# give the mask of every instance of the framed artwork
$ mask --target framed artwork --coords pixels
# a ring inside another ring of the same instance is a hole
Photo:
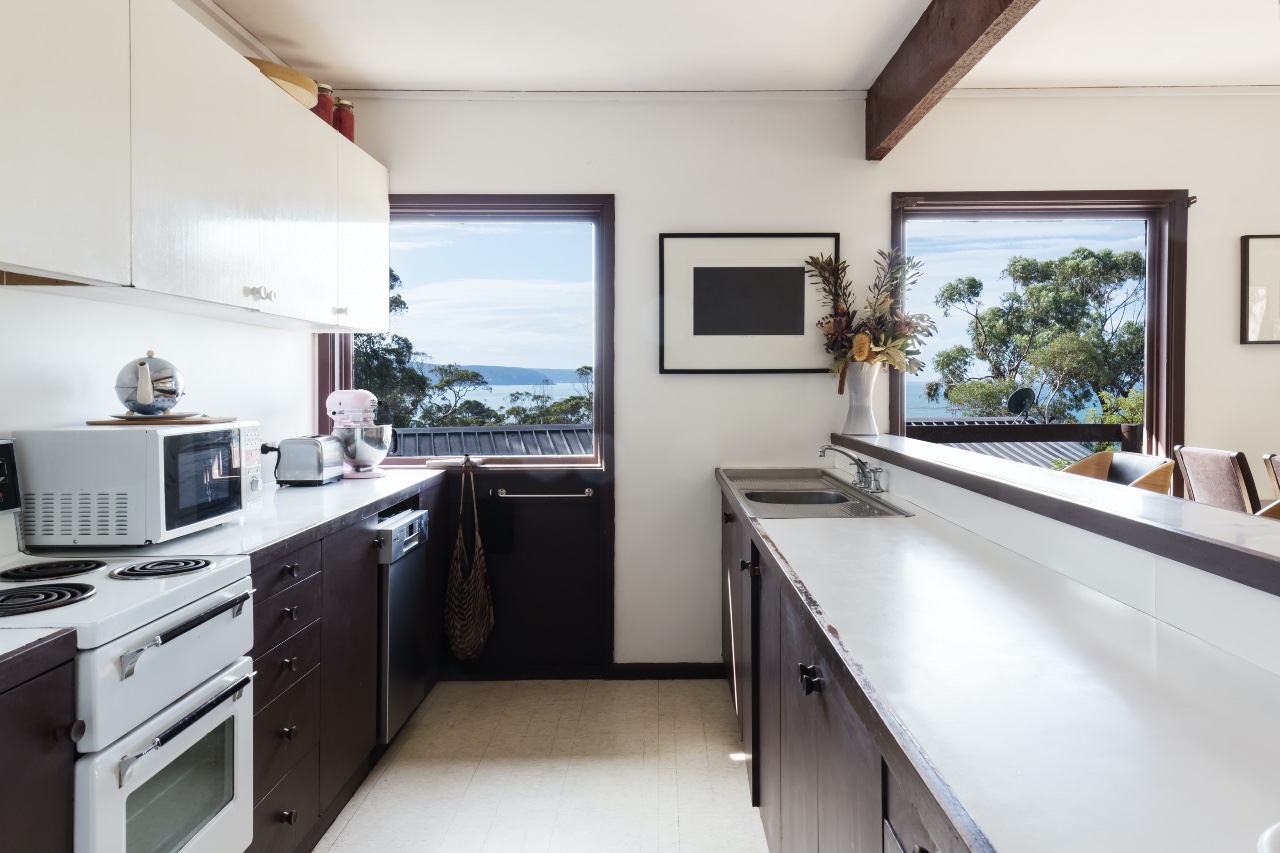
[[[1242,288],[1241,311],[1241,344],[1280,343],[1280,235],[1248,235],[1241,238],[1241,272]]]
[[[822,373],[827,371],[830,358],[823,348],[824,338],[816,324],[824,312],[819,287],[806,277],[805,259],[816,254],[839,256],[838,233],[718,234],[659,234],[660,373]]]

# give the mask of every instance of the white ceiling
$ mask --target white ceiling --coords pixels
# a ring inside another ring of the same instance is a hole
[[[216,0],[227,13],[285,61],[322,82],[349,89],[613,91],[656,90],[816,90],[868,88],[928,4],[928,0],[532,0],[236,0]]]
[[[1275,0],[1043,0],[963,79],[961,87],[1017,88],[1121,86],[1215,86],[1280,85],[1280,4]]]

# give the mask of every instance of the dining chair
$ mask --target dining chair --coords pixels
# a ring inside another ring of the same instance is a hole
[[[1178,445],[1174,449],[1174,455],[1186,484],[1187,497],[1192,500],[1221,508],[1254,514],[1260,509],[1260,500],[1245,455],[1241,452]]]
[[[1162,457],[1121,451],[1103,451],[1086,457],[1065,468],[1064,472],[1120,484],[1162,494],[1169,494],[1175,463]]]

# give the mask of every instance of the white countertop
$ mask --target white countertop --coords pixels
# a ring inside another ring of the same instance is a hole
[[[369,479],[345,479],[321,486],[302,487],[269,485],[260,502],[250,508],[242,519],[152,546],[118,549],[119,554],[167,556],[205,556],[249,554],[411,487],[445,477],[443,471],[418,468],[390,468],[386,477]],[[82,552],[42,551],[41,554]]]
[[[57,633],[64,629],[58,628],[0,628],[0,657],[7,655],[25,646]]]
[[[1000,853],[1154,850],[1163,853],[1254,853],[1259,836],[1280,817],[1280,678],[893,496],[889,498],[919,514],[907,519],[786,519],[757,521],[834,626],[846,649]]]

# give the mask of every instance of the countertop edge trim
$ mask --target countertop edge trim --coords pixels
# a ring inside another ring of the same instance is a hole
[[[961,488],[1212,574],[1272,595],[1280,596],[1280,558],[1148,520],[1116,513],[1012,482],[932,460],[925,459],[848,436],[833,433],[830,440],[834,444]]]

